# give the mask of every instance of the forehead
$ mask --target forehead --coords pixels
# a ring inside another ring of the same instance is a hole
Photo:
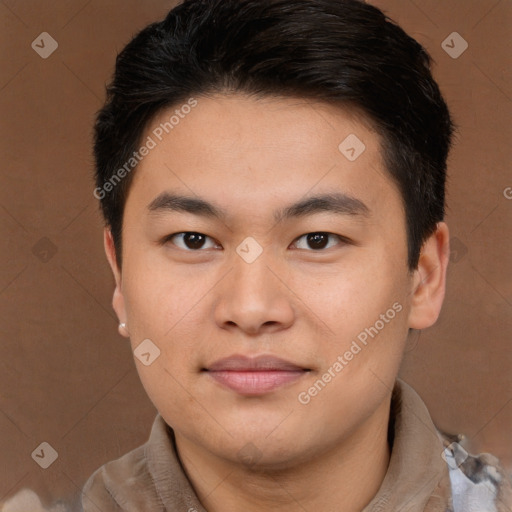
[[[201,149],[216,146],[234,154],[238,147],[246,154],[257,151],[262,157],[268,154],[275,158],[281,155],[292,161],[294,156],[298,158],[310,158],[326,151],[339,157],[339,144],[348,134],[365,140],[372,150],[380,146],[380,137],[367,117],[359,110],[352,106],[342,106],[301,98],[266,96],[260,97],[250,96],[238,93],[194,98],[196,105],[193,109],[188,107],[189,100],[159,112],[146,129],[147,135],[156,138],[156,144],[188,142],[183,148],[201,155]],[[189,138],[193,134],[193,139]]]
[[[194,97],[195,107],[184,107],[192,103],[187,101],[159,112],[146,129],[142,141],[152,140],[152,148],[137,166],[132,186],[150,202],[166,188],[179,191],[188,195],[213,196],[218,204],[233,204],[234,198],[239,198],[239,207],[261,205],[287,197],[295,199],[313,193],[331,193],[336,190],[354,196],[364,195],[369,202],[386,202],[387,192],[395,193],[394,200],[400,200],[393,182],[384,167],[381,155],[381,139],[370,123],[353,108],[343,108],[324,103],[297,98],[267,97],[257,98],[239,94]]]

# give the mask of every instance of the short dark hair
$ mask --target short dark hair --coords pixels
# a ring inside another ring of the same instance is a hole
[[[106,224],[112,231],[119,266],[121,261],[123,209],[133,174],[128,171],[118,183],[112,183],[113,174],[132,158],[149,123],[163,109],[185,102],[194,96],[239,92],[259,96],[293,96],[354,108],[369,120],[381,138],[383,159],[386,169],[400,190],[406,215],[409,270],[417,268],[422,243],[436,230],[436,224],[444,219],[446,167],[454,126],[448,108],[431,73],[432,59],[425,49],[379,9],[360,0],[186,0],[170,11],[163,21],[151,24],[135,36],[117,57],[114,76],[107,89],[106,103],[97,115],[94,146],[97,190]],[[109,193],[104,185],[110,180]]]

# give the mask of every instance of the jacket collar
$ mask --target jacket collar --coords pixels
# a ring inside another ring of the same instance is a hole
[[[448,512],[452,511],[450,479],[447,464],[442,457],[443,449],[443,442],[431,419],[425,404],[414,390],[399,378],[395,384],[392,395],[389,429],[389,435],[392,446],[391,455],[387,473],[377,494],[362,512]],[[198,512],[207,512],[200,503],[186,475],[177,455],[174,434],[171,428],[166,425],[162,417],[158,415],[153,425],[149,442],[144,446],[149,469],[159,500],[168,512],[179,510],[194,510]]]

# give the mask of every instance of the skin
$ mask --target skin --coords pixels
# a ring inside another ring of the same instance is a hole
[[[120,333],[131,338],[132,349],[149,337],[162,353],[149,367],[135,359],[140,378],[151,400],[175,433],[178,452],[187,473],[205,508],[210,512],[277,510],[333,510],[360,511],[377,493],[389,463],[387,431],[391,393],[406,345],[408,328],[423,329],[436,322],[444,298],[449,237],[447,225],[439,222],[436,232],[424,243],[417,270],[408,271],[405,216],[400,194],[384,168],[378,134],[357,113],[325,104],[290,98],[259,98],[233,94],[198,98],[198,105],[139,163],[127,199],[123,224],[123,268],[117,266],[111,234],[105,229],[105,248],[116,282],[113,305],[120,321],[128,324]],[[231,354],[278,356],[309,370],[296,381],[261,396],[244,396],[220,385],[201,369]],[[307,197],[340,192],[362,201],[368,209],[367,215],[319,212],[276,222],[273,212]],[[348,349],[358,334],[374,324],[396,302],[403,308],[308,404],[299,403],[298,394],[309,389]],[[176,211],[149,211],[148,206],[164,191],[201,198],[226,210],[222,220]],[[337,147],[348,134],[356,134],[367,148],[355,161],[349,161]],[[235,250],[246,237],[253,237],[264,251],[253,263],[246,263]],[[190,249],[180,236],[161,242],[168,234],[193,231],[207,235],[202,249]],[[332,233],[326,248],[314,250],[304,235],[317,232]],[[172,113],[173,108],[160,114],[148,128],[146,136]],[[241,460],[241,450],[254,454],[252,463]]]

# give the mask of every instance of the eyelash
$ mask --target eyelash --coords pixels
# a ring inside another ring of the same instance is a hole
[[[329,232],[319,231],[317,232],[312,232],[306,233],[296,238],[293,243],[294,244],[301,239],[310,235],[325,235],[337,238],[339,242],[343,245],[353,243],[348,238]],[[180,232],[169,235],[165,237],[162,241],[162,245],[172,241],[173,238],[182,235],[199,235],[208,239],[213,240],[212,238],[208,236],[198,232],[187,231],[185,232]],[[202,247],[199,249],[194,249],[179,247],[181,249],[187,252],[200,252],[205,249]],[[307,250],[310,252],[321,252],[326,250],[326,248],[321,248],[319,249],[301,249],[303,250]],[[333,246],[327,248],[328,250]]]

